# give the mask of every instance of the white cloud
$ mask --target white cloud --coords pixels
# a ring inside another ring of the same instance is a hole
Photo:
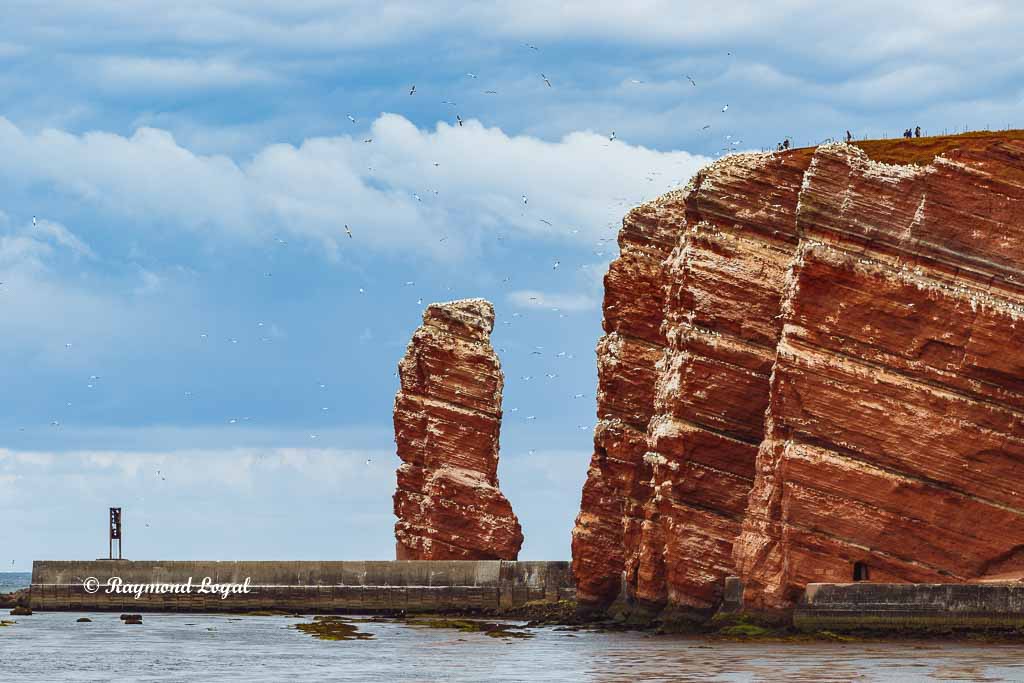
[[[807,0],[738,0],[725,4],[640,0],[627,4],[610,0],[564,0],[555,6],[541,0],[504,0],[474,4],[441,0],[427,4],[413,0],[384,0],[332,3],[321,0],[291,0],[286,4],[243,0],[138,0],[130,13],[112,0],[63,0],[40,9],[31,0],[14,0],[8,23],[12,39],[68,37],[77,43],[101,46],[172,41],[182,45],[228,48],[253,45],[268,50],[335,52],[395,45],[445,32],[473,32],[482,38],[527,41],[545,49],[551,44],[579,40],[598,40],[655,45],[739,48],[752,43],[775,44],[778,49],[870,60],[921,49],[940,54],[975,50],[980,38],[1000,47],[1014,46],[1023,9],[1016,3],[984,0],[964,0],[956,3],[910,0],[896,4],[883,0],[868,0],[823,8]],[[84,25],[88,19],[89,32],[75,33],[57,28]],[[779,40],[798,33],[803,40]]]
[[[55,477],[71,473],[90,483],[101,479],[113,486],[128,487],[142,483],[149,487],[165,485],[180,488],[205,490],[225,487],[240,490],[272,486],[274,479],[285,475],[296,477],[321,490],[342,484],[346,479],[361,478],[376,463],[374,473],[382,487],[393,478],[393,454],[389,451],[327,448],[265,447],[247,447],[186,449],[158,451],[114,450],[29,451],[0,449],[0,471],[23,477]]]
[[[38,220],[32,231],[40,236],[49,237],[60,246],[67,249],[76,255],[95,259],[95,255],[90,247],[62,224],[48,220]]]
[[[574,132],[554,143],[527,136],[511,136],[470,119],[461,126],[439,123],[434,131],[421,130],[399,115],[383,114],[364,135],[306,139],[301,145],[273,144],[241,164],[224,156],[197,154],[178,144],[167,131],[141,127],[130,138],[100,131],[78,135],[51,129],[31,135],[0,117],[0,173],[13,183],[48,182],[132,223],[137,231],[154,224],[172,224],[212,237],[268,241],[273,234],[285,233],[318,241],[334,256],[349,248],[408,249],[443,257],[465,253],[485,234],[517,233],[528,237],[577,240],[603,235],[607,224],[619,220],[627,205],[649,199],[686,181],[707,159],[684,152],[659,152],[587,132]],[[355,241],[347,239],[343,226],[351,226]]]
[[[583,294],[559,293],[547,293],[535,290],[517,290],[509,293],[507,297],[510,303],[521,308],[537,308],[556,309],[567,312],[571,312],[595,310],[599,306],[599,302],[596,298]]]
[[[259,83],[269,83],[276,80],[272,73],[258,68],[243,66],[233,62],[219,59],[204,60],[172,58],[123,57],[99,57],[89,67],[89,76],[104,87],[110,89],[129,89],[133,91],[172,91],[185,89],[232,88]]]

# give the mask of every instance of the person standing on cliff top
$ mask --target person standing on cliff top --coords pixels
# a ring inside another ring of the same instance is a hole
[[[851,133],[848,129],[846,132],[846,142],[849,143],[852,141],[852,135]]]
[[[920,126],[916,126],[914,132],[914,137],[919,138],[921,137],[921,130]]]

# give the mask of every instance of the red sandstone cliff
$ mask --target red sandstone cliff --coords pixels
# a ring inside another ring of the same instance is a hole
[[[653,408],[656,364],[663,354],[664,338],[661,330],[664,302],[662,263],[673,247],[683,212],[682,204],[672,194],[629,212],[619,234],[620,255],[610,266],[605,281],[603,336],[598,345],[598,419],[594,439],[594,453],[583,490],[581,507],[572,536],[573,573],[580,603],[605,607],[619,595],[628,547],[635,548],[640,538],[645,495],[634,489],[646,487],[650,478],[643,460],[646,449],[645,433]]]
[[[1024,151],[1021,141],[996,139],[950,151],[926,166],[891,166],[878,163],[856,148],[839,145],[819,149],[805,178],[797,224],[805,240],[788,276],[781,337],[773,378],[766,430],[758,458],[757,477],[736,554],[750,605],[770,608],[791,606],[808,581],[852,581],[855,563],[864,563],[870,580],[953,582],[1024,572],[1024,492],[1017,486],[1024,469],[1024,287]]]
[[[700,172],[684,192],[672,193],[628,215],[620,238],[622,253],[606,277],[605,337],[598,346],[600,423],[573,541],[574,567],[581,602],[604,605],[618,596],[634,607],[708,610],[718,604],[724,576],[739,573],[746,581],[749,605],[786,608],[808,581],[850,581],[856,561],[867,565],[871,579],[957,581],[1024,570],[1024,510],[1013,487],[1024,455],[1024,359],[1021,314],[1024,250],[1024,146],[1015,136],[992,135],[919,140],[840,145],[784,153],[728,157]],[[610,344],[626,330],[642,330],[643,347]],[[642,218],[658,228],[638,231]],[[876,161],[912,161],[904,167]]]
[[[656,608],[667,605],[698,610],[712,609],[720,600],[725,576],[734,574],[731,543],[738,536],[753,478],[757,448],[763,436],[763,415],[768,402],[769,379],[781,326],[778,318],[784,275],[796,245],[795,218],[798,193],[810,155],[747,154],[725,158],[698,173],[685,195],[686,226],[665,265],[663,329],[668,341],[657,378],[654,416],[647,427],[648,462],[652,465],[651,494],[645,502],[644,539],[636,550],[637,570],[626,583],[637,603]],[[742,210],[736,210],[735,198],[745,199]]]
[[[497,472],[503,379],[499,361],[489,341],[494,322],[493,306],[480,298],[429,305],[399,365],[400,388],[395,399],[394,422],[397,450],[402,463],[397,472],[398,487],[394,499],[397,559],[439,560],[444,559],[516,559],[524,537],[510,504],[498,488]]]

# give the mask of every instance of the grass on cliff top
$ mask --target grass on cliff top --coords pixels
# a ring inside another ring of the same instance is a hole
[[[1006,131],[974,131],[962,134],[916,138],[898,138],[855,141],[851,143],[863,150],[872,160],[888,164],[917,165],[925,165],[931,163],[936,156],[957,149],[971,150],[984,148],[994,142],[1014,140],[1024,140],[1024,130],[1008,130]],[[793,149],[789,154],[812,154],[816,147]]]

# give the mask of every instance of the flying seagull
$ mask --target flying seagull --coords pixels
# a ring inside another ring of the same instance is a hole
[[[545,75],[546,74],[541,73],[541,76],[543,80],[548,87],[552,87],[552,85],[550,81]]]
[[[723,112],[723,113],[728,111],[729,105],[727,104],[724,106],[723,107],[721,111]]]
[[[409,95],[413,95],[415,93],[416,89],[416,87],[414,83],[410,88]]]
[[[686,75],[686,77],[691,84],[692,86],[696,87],[696,85],[697,85],[695,81],[690,75]]]
[[[345,224],[344,228],[346,233],[350,239],[353,238],[353,234],[348,224]]]
[[[355,118],[349,114],[348,116],[347,114],[347,118],[354,124],[357,122]]]
[[[463,120],[460,118],[462,117],[458,115],[456,117],[459,128],[463,126]]]

